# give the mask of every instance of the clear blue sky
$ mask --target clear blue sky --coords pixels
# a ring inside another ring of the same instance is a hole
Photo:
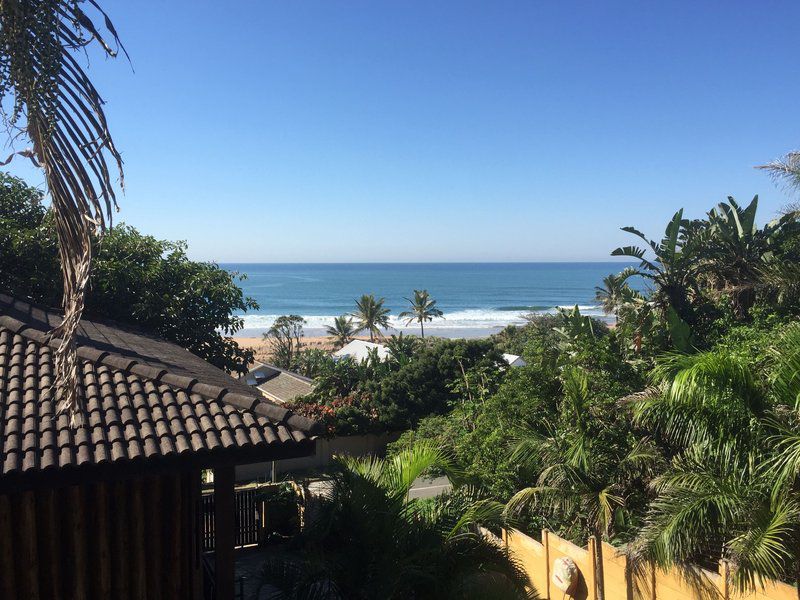
[[[677,207],[696,217],[730,194],[742,200],[761,194],[761,223],[790,199],[753,167],[800,146],[800,67],[797,44],[800,2],[680,2],[454,1],[306,1],[108,0],[104,2],[132,56],[135,74],[123,60],[92,59],[91,72],[106,100],[112,131],[125,157],[128,188],[119,218],[159,237],[188,240],[192,257],[227,262],[526,260],[604,260],[612,248],[630,239],[617,228],[634,224],[655,237]],[[20,163],[13,169],[29,176]]]

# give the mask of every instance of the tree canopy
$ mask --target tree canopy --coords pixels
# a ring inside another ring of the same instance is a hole
[[[229,337],[244,326],[239,312],[257,308],[256,303],[243,295],[236,276],[212,263],[191,261],[186,255],[186,243],[165,241],[141,233],[131,226],[118,224],[101,239],[94,239],[95,249],[94,268],[89,282],[85,311],[88,315],[142,327],[182,346],[228,372],[243,372],[252,358],[251,351],[242,349]],[[52,212],[44,205],[42,192],[7,174],[0,173],[0,291],[52,306],[60,305],[62,291],[59,274],[57,242]]]

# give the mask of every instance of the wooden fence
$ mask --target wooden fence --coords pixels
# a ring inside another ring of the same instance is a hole
[[[782,582],[766,581],[762,588],[750,594],[740,595],[729,590],[726,575],[727,563],[720,563],[719,573],[697,568],[690,578],[674,569],[668,572],[656,569],[649,565],[634,573],[627,561],[627,557],[611,545],[604,543],[602,549],[605,599],[613,600],[798,600],[798,589]],[[569,598],[576,600],[596,600],[596,590],[595,547],[592,539],[587,548],[579,547],[546,530],[542,532],[542,542],[538,541],[516,530],[503,531],[503,541],[525,570],[532,585],[543,599],[554,600]],[[553,562],[560,557],[569,557],[574,561],[579,571],[579,583],[572,596],[566,596],[551,583],[551,571]]]
[[[259,543],[265,518],[265,502],[262,498],[263,490],[259,487],[237,489],[235,493],[236,541],[237,548]],[[203,548],[204,551],[213,551],[215,538],[214,505],[215,498],[213,492],[202,494],[202,508],[201,512]]]

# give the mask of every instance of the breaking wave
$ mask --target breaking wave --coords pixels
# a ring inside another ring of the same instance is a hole
[[[566,305],[561,307],[519,306],[500,307],[492,309],[466,309],[444,313],[444,319],[437,319],[425,324],[426,331],[445,330],[490,330],[499,329],[511,324],[521,324],[525,322],[524,316],[533,312],[550,314],[555,313],[557,308],[571,309],[575,305]],[[268,330],[279,315],[273,314],[247,314],[242,316],[245,330]],[[306,321],[305,328],[312,330],[321,330],[333,324],[335,315],[311,315],[303,317]],[[404,330],[417,328],[416,324],[406,325],[406,320],[390,314],[390,324],[393,329]],[[582,314],[599,317],[604,316],[599,306],[589,305],[578,305]]]

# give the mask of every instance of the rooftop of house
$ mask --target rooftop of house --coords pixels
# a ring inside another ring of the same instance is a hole
[[[48,332],[61,321],[60,313],[0,294],[0,481],[16,475],[154,460],[245,458],[256,460],[280,448],[286,453],[312,446],[318,424],[265,399],[250,387],[179,346],[142,331],[106,321],[83,319],[78,328],[77,350],[79,361],[78,393],[84,404],[84,412],[74,425],[69,415],[58,412],[54,388],[54,352],[61,340],[49,338]]]
[[[525,360],[521,356],[512,354],[505,353],[507,354],[503,354],[503,358],[509,365],[513,367],[517,367],[526,366],[527,364]]]
[[[256,387],[269,399],[275,402],[282,403],[289,402],[300,396],[310,393],[313,388],[313,380],[309,378],[267,363],[256,362],[246,375],[241,376],[239,381],[244,381],[250,386]]]
[[[390,352],[385,345],[361,340],[353,340],[334,353],[333,356],[339,358],[350,357],[359,362],[367,360],[371,351],[377,351],[378,357],[382,360],[387,360],[390,356]]]

